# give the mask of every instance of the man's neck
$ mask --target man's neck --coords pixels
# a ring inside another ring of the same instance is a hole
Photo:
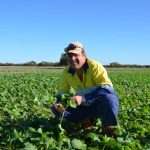
[[[80,80],[83,81],[83,72],[84,70],[83,65],[80,69],[76,70],[75,70]]]

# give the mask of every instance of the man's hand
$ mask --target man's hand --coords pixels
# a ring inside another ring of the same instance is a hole
[[[82,101],[82,96],[81,96],[78,95],[73,97],[72,96],[71,101],[75,102],[77,106],[81,105]]]
[[[54,107],[58,112],[63,113],[65,110],[62,106],[61,104],[54,104]]]

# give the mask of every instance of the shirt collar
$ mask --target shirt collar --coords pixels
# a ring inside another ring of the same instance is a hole
[[[87,58],[83,66],[85,74],[87,71],[87,70],[89,67],[87,60]],[[69,73],[73,75],[73,77],[75,73],[75,69],[71,68],[71,67],[70,65],[68,72]]]

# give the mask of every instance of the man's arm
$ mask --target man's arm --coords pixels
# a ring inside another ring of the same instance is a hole
[[[106,84],[108,85],[102,85],[96,88],[96,89],[89,93],[84,95],[82,98],[83,99],[82,102],[83,105],[88,106],[98,99],[102,98],[105,94],[110,94],[114,93],[114,91],[112,85]]]
[[[82,90],[78,90],[76,96],[72,97],[72,99],[70,100],[75,101],[76,104],[78,104],[76,105],[81,104],[85,106],[88,106],[94,102],[94,101],[98,99],[105,94],[112,93],[114,92],[112,85],[106,84],[108,85],[102,85],[98,87],[94,87],[88,88]],[[57,94],[57,101],[59,104],[61,100],[60,99],[61,95],[65,93],[64,92],[60,92],[58,93]]]

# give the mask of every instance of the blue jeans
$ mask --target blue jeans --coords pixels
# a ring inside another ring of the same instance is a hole
[[[111,91],[104,93],[100,95],[99,94],[99,98],[96,98],[96,100],[88,106],[82,106],[84,105],[77,106],[77,108],[68,107],[65,112],[64,115],[65,118],[70,121],[74,122],[78,122],[84,119],[89,118],[100,118],[102,121],[102,125],[105,126],[116,126],[117,124],[117,118],[119,105],[118,98],[114,91],[112,89]],[[61,114],[53,107],[52,106],[52,110],[56,116],[60,116]]]

